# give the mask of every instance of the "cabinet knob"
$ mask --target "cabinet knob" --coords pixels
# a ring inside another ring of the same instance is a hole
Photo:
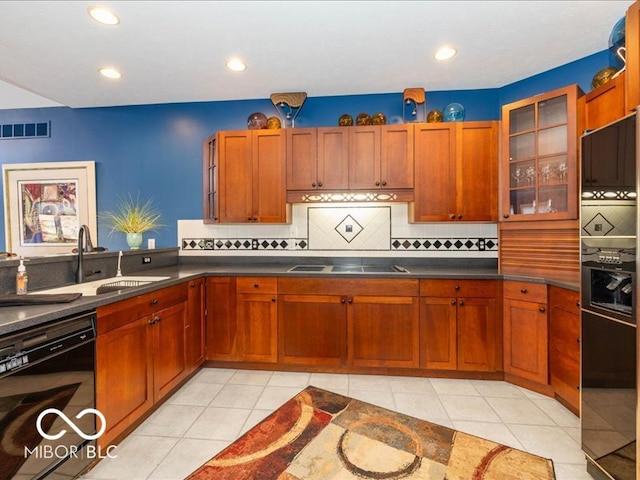
[[[454,306],[456,305],[456,300],[451,300],[451,305],[455,305]]]
[[[157,305],[158,303],[158,299],[152,299],[151,302],[152,305]]]
[[[462,215],[460,213],[457,217],[458,219],[462,219]]]
[[[272,302],[276,302],[276,298],[272,298],[271,300]]]
[[[254,216],[253,219],[253,221],[258,221],[258,217],[256,216]]]
[[[386,186],[387,184],[386,180],[385,182],[384,180],[382,183],[382,186]]]
[[[546,311],[546,308],[544,307],[540,307],[539,310],[542,314],[543,313]]]
[[[456,284],[454,287],[455,290],[458,291],[460,290],[460,288],[459,284]]]
[[[247,219],[249,222],[253,219],[252,218],[251,216],[248,216]]]
[[[509,214],[503,214],[503,218],[509,218]]]
[[[318,185],[314,182],[311,184],[313,188],[314,188]]]
[[[353,298],[349,298],[348,301],[348,303],[352,304],[353,302]]]
[[[254,283],[253,286],[255,288],[259,288],[259,284],[258,283]]]
[[[464,301],[460,300],[462,301],[459,301],[458,305],[461,306],[465,305],[464,304]]]
[[[527,293],[527,289],[525,288],[521,288],[521,293],[525,294]]]
[[[577,303],[576,301],[576,306],[579,308],[581,305],[579,301]]]
[[[322,187],[323,186],[323,182],[319,181],[321,182],[318,182],[318,187]]]
[[[453,219],[451,220],[455,219],[455,214],[450,214],[450,219]]]
[[[345,298],[341,298],[341,303],[344,304],[346,303],[346,299]]]
[[[196,287],[196,283],[194,282],[193,281],[190,285],[190,288],[194,288]]]
[[[380,182],[378,181],[376,181],[375,184],[375,186],[380,186]]]

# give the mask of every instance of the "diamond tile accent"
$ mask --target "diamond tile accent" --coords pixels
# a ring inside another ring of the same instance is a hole
[[[461,251],[481,251],[478,244],[480,239],[476,238],[444,239],[407,239],[397,238],[392,240],[391,245],[391,251],[398,250],[402,251],[406,250],[413,251],[450,251],[454,252]],[[482,251],[496,251],[498,246],[497,239],[489,239],[482,237],[485,243],[485,247]]]
[[[614,225],[607,220],[601,213],[597,213],[591,220],[587,222],[582,230],[590,236],[605,236],[609,233],[614,229]]]
[[[364,228],[351,215],[347,215],[334,229],[349,243],[355,238],[362,232]]]

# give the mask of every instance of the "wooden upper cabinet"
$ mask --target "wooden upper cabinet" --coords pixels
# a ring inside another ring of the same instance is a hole
[[[287,211],[285,187],[285,136],[282,130],[219,131],[216,141],[218,172],[219,223],[246,223],[250,222],[269,223],[287,223]]]
[[[287,179],[286,184],[286,191],[325,190],[344,190],[349,188],[348,167],[348,130],[344,127],[327,127],[323,128],[287,129],[286,134]]]
[[[415,161],[416,182],[414,195],[413,216],[413,221],[448,221],[455,214],[456,202],[454,193],[456,170],[455,166],[456,152],[455,129],[455,123],[426,123],[415,125]]]
[[[625,34],[626,62],[625,82],[626,98],[626,114],[633,112],[640,103],[640,1],[636,1],[627,9],[625,25],[626,30]]]
[[[392,125],[388,126],[358,126],[349,128],[349,188],[356,190],[387,189],[410,189],[414,187],[414,158],[413,125]]]
[[[456,137],[457,160],[456,165],[456,219],[472,221],[496,221],[498,206],[498,122],[463,122],[457,124]]]
[[[609,81],[580,98],[579,101],[584,117],[584,130],[594,130],[617,120],[626,115],[625,99],[625,86],[626,72],[622,72],[618,77]]]
[[[497,147],[497,122],[446,122],[415,124],[415,168],[416,176],[414,200],[412,207],[412,220],[418,222],[461,220],[466,221],[495,221],[497,217],[497,176],[498,168]]]
[[[501,196],[501,221],[576,219],[578,214],[578,170],[577,166],[579,125],[578,112],[578,98],[582,93],[577,85],[573,85],[502,106],[502,160],[500,192]]]

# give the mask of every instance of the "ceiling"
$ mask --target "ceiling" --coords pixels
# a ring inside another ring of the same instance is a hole
[[[409,87],[423,87],[426,91],[497,88],[606,49],[610,32],[633,0],[617,1],[273,1],[0,1],[0,109],[58,106],[86,107],[267,98],[273,93],[305,91],[309,97],[399,92]],[[118,26],[103,26],[90,19],[87,8],[98,3],[111,9],[122,19]],[[449,43],[458,49],[458,55],[445,63],[433,59],[436,48]],[[249,65],[244,73],[233,73],[224,67],[226,59],[237,55]],[[104,79],[97,70],[106,65],[118,67],[125,76],[119,81]]]

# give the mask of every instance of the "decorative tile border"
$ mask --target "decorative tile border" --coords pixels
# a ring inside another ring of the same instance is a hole
[[[310,250],[307,239],[275,238],[264,239],[256,238],[183,238],[181,248],[186,251],[203,250],[254,250],[271,251],[294,250]],[[391,242],[390,251],[447,251],[451,252],[462,251],[485,251],[498,252],[498,238],[394,238]]]
[[[431,238],[427,239],[421,238],[397,238],[392,240],[390,248],[394,251],[498,251],[498,242],[497,238]]]
[[[308,249],[308,243],[306,239],[285,239],[281,238],[275,239],[239,238],[224,238],[220,239],[208,238],[182,238],[182,250],[279,250],[303,250]]]

